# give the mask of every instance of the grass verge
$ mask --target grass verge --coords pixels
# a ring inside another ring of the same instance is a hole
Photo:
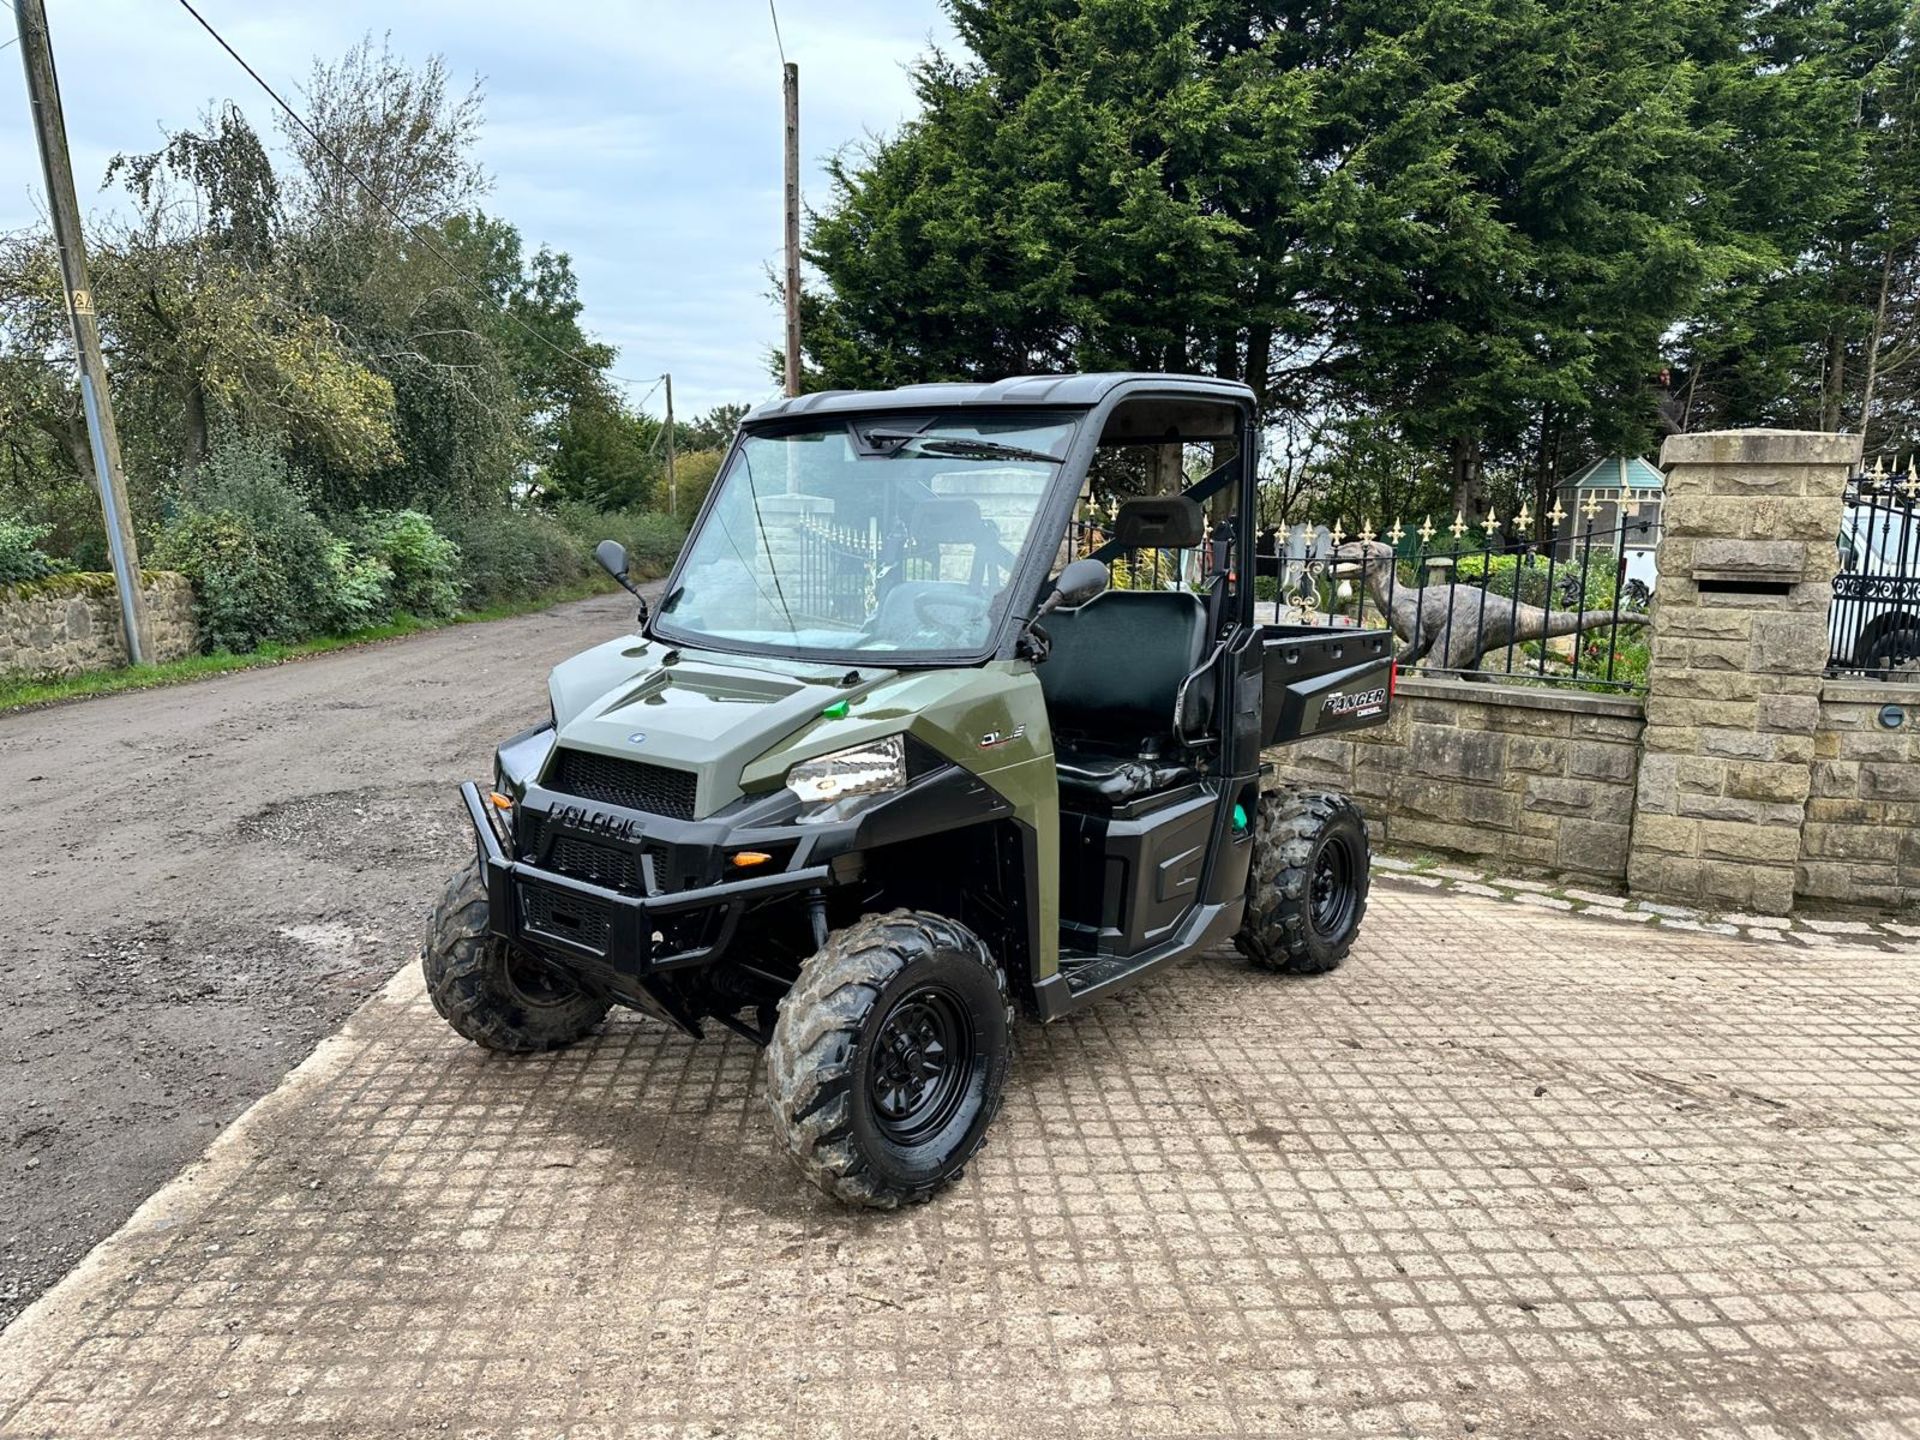
[[[404,613],[388,623],[350,633],[287,644],[271,643],[247,654],[198,655],[165,664],[92,672],[52,679],[0,679],[0,714],[114,693],[177,685],[231,672],[286,663],[334,651],[379,643],[446,626],[499,620],[546,609],[554,605],[610,592],[614,587],[607,581],[589,580],[545,595],[464,612],[447,620],[424,620]]]

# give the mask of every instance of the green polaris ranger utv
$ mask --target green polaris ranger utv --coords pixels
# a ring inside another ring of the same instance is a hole
[[[1006,1084],[1014,1003],[1053,1022],[1173,962],[1231,940],[1263,970],[1328,971],[1346,955],[1366,907],[1369,855],[1363,816],[1344,796],[1261,790],[1263,747],[1380,723],[1391,701],[1394,669],[1388,631],[1257,624],[1252,578],[1256,443],[1251,392],[1237,383],[1185,376],[1113,373],[813,394],[762,405],[744,420],[657,605],[632,634],[586,651],[551,673],[551,718],[499,747],[491,787],[462,786],[478,849],[437,905],[423,961],[433,1003],[458,1033],[499,1052],[541,1051],[582,1039],[619,1003],[698,1036],[714,1022],[765,1046],[765,1091],[779,1139],[811,1181],[841,1200],[884,1208],[924,1200],[953,1180],[982,1143]],[[608,541],[599,559],[626,584],[624,552]]]

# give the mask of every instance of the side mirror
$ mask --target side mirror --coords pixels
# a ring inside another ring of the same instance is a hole
[[[639,621],[643,628],[649,619],[649,608],[644,596],[628,577],[629,557],[624,546],[612,539],[605,539],[597,545],[594,552],[595,561],[623,588],[639,600]]]
[[[1077,607],[1095,599],[1109,587],[1110,579],[1108,567],[1101,561],[1090,558],[1082,558],[1067,565],[1056,581],[1054,590],[1043,610],[1049,611],[1060,606]]]
[[[1081,606],[1102,594],[1109,587],[1110,577],[1107,566],[1101,561],[1088,557],[1071,562],[1063,569],[1053,588],[1024,626],[1018,645],[1018,653],[1037,663],[1045,660],[1050,650],[1050,638],[1038,622],[1061,606]]]
[[[623,545],[611,538],[600,542],[595,548],[594,557],[598,564],[622,585],[626,587],[629,562],[628,553]]]

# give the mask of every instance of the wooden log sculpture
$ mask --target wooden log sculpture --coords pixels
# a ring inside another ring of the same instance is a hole
[[[1544,640],[1615,626],[1641,626],[1649,623],[1646,614],[1614,609],[1560,610],[1531,605],[1469,584],[1416,586],[1392,584],[1395,555],[1390,546],[1378,541],[1349,541],[1332,551],[1332,572],[1341,577],[1361,576],[1372,601],[1387,618],[1402,647],[1395,658],[1404,668],[1423,663],[1432,669],[1457,672],[1473,679],[1482,656],[1523,642]]]

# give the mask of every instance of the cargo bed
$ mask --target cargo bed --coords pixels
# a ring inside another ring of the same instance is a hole
[[[1263,746],[1279,745],[1306,738],[1342,733],[1385,723],[1395,688],[1394,637],[1388,629],[1359,629],[1277,624],[1259,627],[1264,659]]]

